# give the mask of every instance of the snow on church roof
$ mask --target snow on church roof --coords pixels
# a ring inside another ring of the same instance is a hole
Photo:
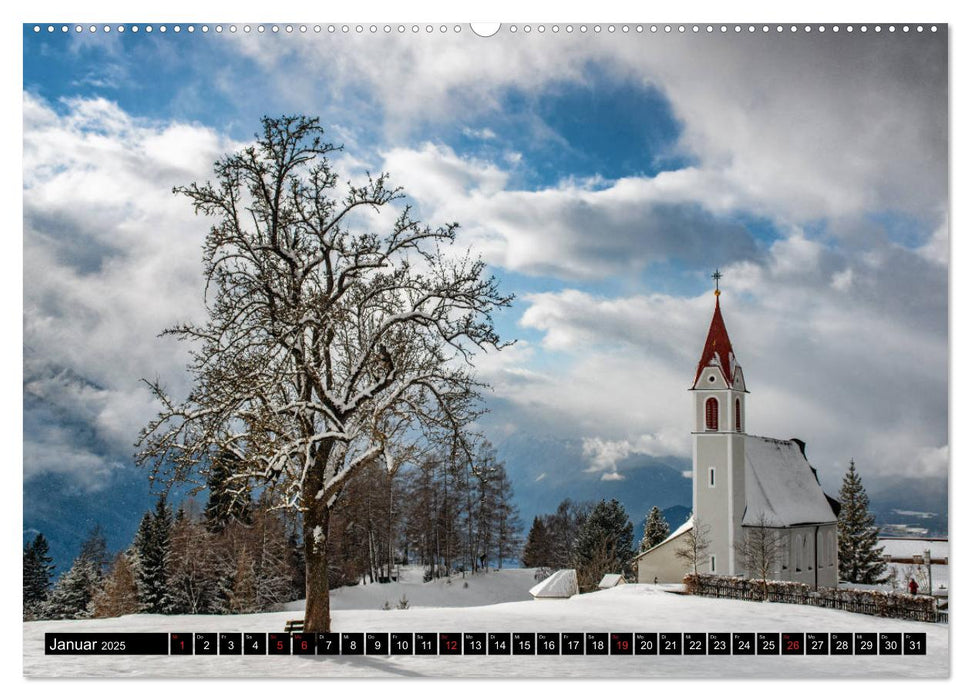
[[[690,515],[686,521],[674,531],[669,534],[667,538],[653,547],[635,556],[635,559],[639,559],[648,553],[664,545],[685,533],[693,527],[694,520],[694,516]]]
[[[690,515],[686,521],[674,531],[660,544],[676,538],[693,527],[694,520],[694,516]]]
[[[764,513],[766,526],[781,527],[812,523],[830,523],[836,521],[836,517],[811,468],[797,442],[749,435],[745,439],[746,470],[745,475],[746,508],[742,524],[750,526],[758,525]]]
[[[563,569],[557,571],[553,574],[531,588],[529,592],[534,598],[568,598],[579,593],[576,571],[573,569]]]

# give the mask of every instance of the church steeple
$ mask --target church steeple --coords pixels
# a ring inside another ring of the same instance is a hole
[[[694,408],[693,453],[693,506],[696,516],[710,524],[712,529],[710,555],[706,572],[734,575],[741,569],[736,565],[735,546],[743,537],[741,525],[746,506],[745,480],[746,476],[746,390],[741,368],[737,362],[721,311],[719,281],[722,274],[716,270],[712,277],[715,282],[715,300],[714,311],[691,389]]]
[[[716,283],[716,289],[714,293],[716,301],[713,315],[703,350],[698,364],[692,389],[698,389],[702,373],[706,367],[714,366],[720,369],[726,386],[740,389],[744,391],[744,383],[741,379],[741,368],[737,365],[735,356],[729,336],[720,310],[720,290],[718,286],[718,281],[722,275],[717,270],[712,276]],[[737,385],[736,380],[741,380],[741,386]]]

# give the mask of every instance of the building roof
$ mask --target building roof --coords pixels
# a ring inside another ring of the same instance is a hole
[[[742,526],[754,526],[762,524],[772,527],[782,527],[808,524],[836,522],[836,516],[798,442],[794,440],[783,440],[747,435],[745,439],[745,455],[746,461],[745,484],[746,508],[742,522]]]
[[[613,574],[609,573],[604,575],[598,585],[598,589],[605,589],[614,587],[626,583],[626,582],[622,574]]]
[[[667,538],[653,547],[635,556],[635,560],[649,553],[679,537],[689,531],[693,527],[694,517],[692,514],[685,522],[674,531],[670,533]]]
[[[563,569],[557,571],[550,576],[531,588],[529,592],[534,598],[568,598],[579,593],[576,571],[573,569]]]
[[[708,334],[698,366],[692,388],[696,387],[703,369],[708,366],[718,366],[721,370],[728,386],[733,386],[735,377],[736,361],[733,349],[720,311],[719,296],[716,294],[716,303]]]

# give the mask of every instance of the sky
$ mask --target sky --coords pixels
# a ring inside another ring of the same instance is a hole
[[[851,457],[865,477],[948,476],[948,153],[947,32],[761,32],[650,32],[650,25],[552,32],[508,26],[488,39],[461,32],[363,25],[362,33],[351,31],[264,32],[167,30],[54,32],[23,27],[24,487],[50,476],[91,497],[131,478],[133,442],[157,409],[140,379],[160,377],[174,394],[185,395],[187,348],[157,335],[165,326],[202,317],[201,245],[208,226],[171,188],[210,177],[213,160],[251,140],[263,114],[305,113],[319,116],[329,139],[345,146],[335,163],[352,180],[387,170],[427,223],[460,222],[457,246],[481,255],[516,302],[494,320],[510,348],[476,358],[480,377],[492,386],[484,429],[494,443],[518,434],[582,440],[587,472],[612,481],[629,478],[630,455],[690,459],[690,386],[713,309],[711,272],[721,270],[722,311],[749,389],[747,429],[754,434],[803,439],[825,485],[836,486]]]

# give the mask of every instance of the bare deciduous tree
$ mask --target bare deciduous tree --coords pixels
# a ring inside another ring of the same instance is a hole
[[[675,552],[676,557],[687,562],[694,574],[698,574],[698,567],[706,562],[711,543],[709,535],[711,527],[703,522],[695,515],[693,524],[683,537],[683,543]]]
[[[778,570],[785,552],[785,540],[782,534],[772,527],[765,514],[760,512],[754,525],[743,527],[744,535],[741,541],[736,543],[735,550],[737,555],[749,578],[755,578],[762,581],[762,594],[764,600],[767,596],[767,583],[772,573]]]
[[[390,471],[420,445],[421,436],[459,433],[477,414],[478,385],[467,365],[474,351],[501,346],[489,314],[511,301],[486,274],[482,260],[449,253],[458,224],[432,228],[414,219],[410,207],[401,207],[385,234],[371,232],[402,194],[383,174],[359,186],[342,186],[327,156],[339,149],[323,141],[317,119],[297,117],[266,118],[254,144],[215,162],[216,182],[175,188],[192,202],[196,212],[215,219],[204,244],[207,322],[181,325],[165,331],[194,345],[190,367],[193,387],[185,402],[169,396],[159,381],[148,382],[163,409],[140,436],[138,460],[169,480],[188,481],[205,474],[213,455],[233,455],[232,482],[266,484],[282,506],[298,509],[303,518],[307,585],[306,631],[330,630],[327,553],[329,517],[348,477],[369,460],[381,457]]]

